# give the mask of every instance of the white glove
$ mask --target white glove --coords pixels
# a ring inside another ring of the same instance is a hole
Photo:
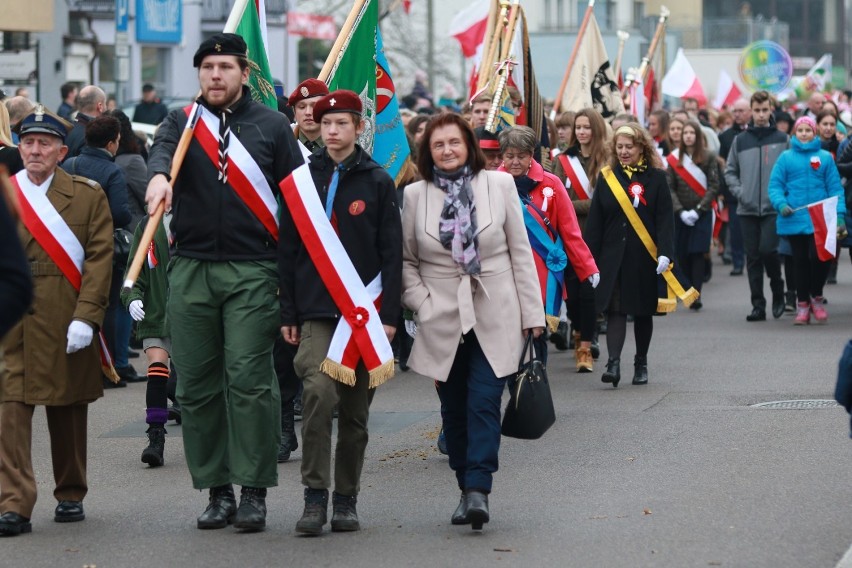
[[[593,273],[588,279],[593,288],[593,289],[597,287],[600,281],[600,274],[598,273]]]
[[[132,301],[128,307],[128,311],[131,316],[133,320],[138,322],[143,320],[145,316],[144,308],[142,300],[136,300]]]
[[[77,320],[73,320],[69,326],[67,333],[68,345],[67,343],[66,353],[69,354],[76,352],[90,345],[93,338],[93,328],[87,323]]]
[[[413,338],[416,336],[417,330],[417,325],[415,321],[411,320],[405,320],[405,330],[408,335]]]
[[[656,269],[656,273],[661,274],[666,271],[669,266],[671,262],[669,258],[665,256],[658,256],[658,264]]]
[[[682,222],[688,226],[694,226],[699,218],[699,214],[694,210],[685,210],[680,212],[680,217]]]

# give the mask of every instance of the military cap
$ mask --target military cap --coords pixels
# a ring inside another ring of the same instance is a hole
[[[500,147],[499,138],[497,133],[493,133],[489,131],[484,127],[476,127],[474,132],[479,142],[480,149],[487,151],[499,151]]]
[[[347,90],[337,90],[324,96],[314,105],[313,112],[313,119],[318,122],[326,113],[351,113],[360,117],[363,109],[361,100],[355,92]]]
[[[309,78],[298,85],[294,91],[289,96],[288,103],[292,108],[300,101],[310,98],[319,97],[329,94],[329,90],[326,84],[322,81],[313,78]]]
[[[209,55],[234,55],[240,57],[247,58],[247,45],[243,38],[239,35],[231,33],[220,33],[212,36],[201,43],[193,58],[193,67],[200,67],[202,60]]]
[[[65,138],[72,127],[70,123],[60,117],[45,109],[43,105],[39,104],[33,111],[18,122],[14,129],[17,134],[22,137],[28,134],[37,133],[50,134],[58,137],[64,142]]]

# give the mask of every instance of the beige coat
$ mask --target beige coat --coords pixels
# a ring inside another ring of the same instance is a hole
[[[76,291],[29,232],[20,224],[19,235],[28,259],[34,264],[34,301],[27,315],[3,338],[6,372],[0,376],[0,402],[12,401],[35,405],[66,405],[92,401],[103,395],[102,374],[97,346],[98,340],[96,333],[90,346],[70,355],[66,355],[67,331],[73,318],[87,322],[98,332],[107,306],[112,267],[113,245],[112,219],[105,193],[97,183],[57,170],[46,195],[83,246],[86,253],[80,294]]]
[[[418,329],[408,364],[416,372],[443,382],[447,379],[462,335],[472,328],[496,376],[502,377],[516,373],[523,344],[522,329],[545,326],[544,310],[534,262],[514,181],[508,173],[482,171],[473,180],[481,274],[477,276],[464,275],[440,242],[438,225],[446,194],[434,185],[423,180],[407,186],[404,192],[403,223],[403,305],[417,313]]]

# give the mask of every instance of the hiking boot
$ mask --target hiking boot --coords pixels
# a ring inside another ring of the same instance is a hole
[[[797,305],[797,309],[795,318],[794,325],[806,325],[810,323],[810,306],[808,302],[799,302]]]
[[[634,361],[634,376],[632,382],[633,385],[646,385],[648,381],[647,357],[636,355]]]
[[[265,500],[267,493],[267,488],[261,488],[242,486],[240,503],[233,521],[234,527],[249,532],[254,532],[263,530],[266,526],[266,518],[267,510]]]
[[[819,296],[812,298],[810,306],[812,312],[814,316],[815,321],[819,324],[826,323],[828,319],[828,315],[824,305],[823,297]]]
[[[209,493],[209,503],[205,511],[197,520],[197,527],[200,529],[217,529],[224,528],[233,521],[236,511],[236,500],[231,483],[226,485],[210,488]]]
[[[164,448],[166,431],[163,425],[155,425],[151,424],[147,431],[149,442],[148,446],[142,451],[141,461],[149,465],[149,467],[159,467],[164,465]]]
[[[307,535],[320,535],[327,520],[328,489],[316,489],[306,488],[304,493],[305,507],[301,518],[297,521],[296,528],[296,532]]]
[[[549,339],[551,343],[553,343],[557,350],[564,351],[568,349],[568,341],[567,336],[568,330],[568,326],[567,322],[559,322],[557,329],[554,333],[551,334]]]
[[[593,372],[593,356],[590,348],[579,347],[575,350],[576,364],[576,371],[579,373],[586,373]]]
[[[278,451],[277,460],[278,463],[286,463],[290,458],[291,452],[296,450],[299,446],[297,437],[295,431],[293,406],[291,403],[288,408],[282,409],[281,418],[281,439]]]
[[[601,378],[602,382],[607,383],[612,383],[614,387],[617,387],[620,381],[620,358],[608,358],[607,367]]]
[[[356,510],[357,496],[347,496],[334,492],[332,497],[333,513],[331,523],[331,528],[332,532],[345,532],[360,531],[360,526]]]
[[[568,349],[576,349],[580,344],[580,331],[572,331],[570,337],[568,345]]]

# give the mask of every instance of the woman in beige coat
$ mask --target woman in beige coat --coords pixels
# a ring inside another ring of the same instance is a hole
[[[445,114],[431,120],[419,148],[418,168],[424,180],[406,187],[403,211],[403,305],[416,312],[417,333],[408,364],[416,372],[437,379],[450,466],[455,472],[463,496],[452,518],[452,524],[471,524],[476,530],[489,520],[488,499],[492,484],[492,474],[497,470],[500,438],[500,402],[506,378],[516,372],[525,334],[541,335],[545,321],[537,275],[513,179],[506,173],[485,171],[485,160],[470,126],[457,115]]]

